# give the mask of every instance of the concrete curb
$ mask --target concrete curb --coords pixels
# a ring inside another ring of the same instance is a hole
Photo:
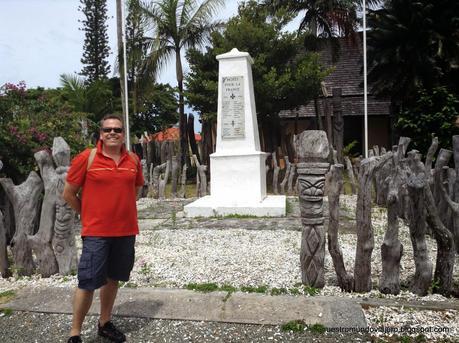
[[[356,302],[347,298],[317,296],[313,297],[281,295],[277,296],[237,292],[230,295],[224,292],[201,293],[193,291],[178,289],[140,288],[123,288],[119,292],[114,310],[114,315],[133,317],[178,320],[208,321],[238,323],[278,325],[294,320],[302,320],[307,324],[321,324],[326,327],[363,328],[368,327],[361,306]],[[16,297],[7,303],[0,305],[0,308],[8,308],[19,311],[72,314],[73,289],[63,288],[39,288],[35,289],[22,289],[17,292]],[[91,315],[98,313],[99,302],[97,293],[90,311]]]

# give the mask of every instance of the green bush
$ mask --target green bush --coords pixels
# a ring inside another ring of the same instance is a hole
[[[60,90],[56,89],[46,90],[42,88],[28,89],[23,81],[16,85],[8,83],[0,87],[0,158],[4,165],[0,175],[12,178],[15,183],[20,183],[26,178],[30,171],[38,169],[33,156],[35,152],[42,150],[51,150],[54,137],[60,136],[64,138],[71,148],[73,154],[81,150],[86,145],[82,130],[81,121],[86,118],[84,114],[78,113],[72,113],[61,96]]]
[[[459,113],[459,99],[456,95],[449,92],[447,88],[443,87],[438,87],[429,92],[421,88],[417,94],[417,98],[413,105],[400,113],[395,126],[400,130],[400,134],[411,138],[412,142],[410,146],[425,155],[432,141],[432,133],[438,138],[440,148],[450,149],[452,145],[451,136],[459,134],[459,128],[455,126],[455,122]]]

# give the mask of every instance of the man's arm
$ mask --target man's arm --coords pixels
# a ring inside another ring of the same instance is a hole
[[[79,215],[81,212],[81,200],[77,197],[80,187],[76,185],[68,184],[70,183],[65,182],[63,194],[62,195],[64,199],[72,209],[74,209]]]
[[[136,189],[136,200],[140,199],[141,194],[142,186],[137,186]]]

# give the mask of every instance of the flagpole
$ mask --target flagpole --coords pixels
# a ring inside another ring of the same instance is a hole
[[[363,0],[363,52],[364,78],[364,155],[366,159],[368,156],[368,120],[367,97],[367,59],[366,36],[366,0]]]
[[[125,10],[124,0],[121,0],[121,11],[122,33],[123,56],[124,82],[125,116],[125,121],[126,147],[129,152],[131,150],[130,137],[129,111],[128,106],[128,89],[127,68],[127,64],[126,41],[126,36],[125,17],[124,8]]]

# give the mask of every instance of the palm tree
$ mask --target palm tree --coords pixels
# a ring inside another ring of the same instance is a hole
[[[109,82],[105,80],[96,80],[89,84],[88,84],[86,79],[74,74],[62,74],[60,77],[60,82],[62,89],[62,94],[64,98],[70,105],[73,111],[83,113],[89,114],[90,119],[97,122],[102,118],[104,114],[109,113],[113,111],[113,97]]]
[[[124,76],[125,70],[124,72],[123,49],[122,26],[123,22],[122,13],[123,13],[122,8],[122,0],[116,0],[116,5],[117,39],[117,61],[119,72],[119,78],[121,94],[121,98],[123,118],[125,118],[126,113],[125,101],[128,99],[125,99],[125,91]]]
[[[362,0],[263,0],[263,4],[269,8],[272,13],[283,9],[292,19],[299,15],[303,16],[298,29],[299,33],[303,31],[309,31],[310,37],[306,36],[305,45],[312,45],[313,49],[319,44],[317,38],[326,38],[325,43],[331,43],[333,60],[337,58],[339,54],[339,44],[336,37],[350,37],[356,40],[356,32],[358,24],[357,10],[361,8]],[[318,129],[323,130],[319,112],[318,103],[318,96],[314,100],[314,104]],[[380,3],[382,0],[363,0],[370,6],[374,6]],[[327,113],[327,131],[331,131],[331,120],[330,113]],[[331,132],[328,132],[329,138],[331,138]]]
[[[326,43],[331,43],[334,58],[338,56],[339,45],[335,37],[344,36],[349,36],[355,33],[357,25],[357,18],[356,13],[357,5],[356,1],[350,0],[264,0],[263,3],[273,13],[282,9],[288,15],[293,18],[299,15],[303,15],[301,22],[298,29],[298,33],[305,31],[309,32],[310,36],[306,36],[305,45],[309,45],[316,46],[318,42],[317,38],[327,38]],[[320,118],[318,98],[319,93],[314,99],[314,103],[317,125],[317,129],[323,130],[322,119]],[[327,132],[330,140],[331,138],[331,120],[330,113],[326,113],[327,117]],[[298,114],[296,120],[298,120]]]
[[[218,8],[224,4],[224,0],[204,0],[199,6],[196,0],[158,0],[142,7],[144,11],[153,33],[149,58],[149,64],[158,72],[169,60],[175,56],[176,74],[179,96],[179,121],[180,135],[181,165],[185,163],[188,150],[186,124],[187,120],[184,110],[183,79],[183,70],[181,56],[182,49],[186,50],[191,47],[201,47],[208,37],[211,32],[221,25],[216,22],[212,23],[211,21]]]
[[[275,11],[282,9],[293,18],[300,14],[303,15],[299,26],[298,31],[308,30],[314,37],[329,38],[340,36],[348,36],[354,33],[357,26],[357,17],[356,12],[359,7],[360,1],[352,0],[264,0],[263,2],[271,11]],[[372,3],[379,2],[376,0],[366,1]]]

